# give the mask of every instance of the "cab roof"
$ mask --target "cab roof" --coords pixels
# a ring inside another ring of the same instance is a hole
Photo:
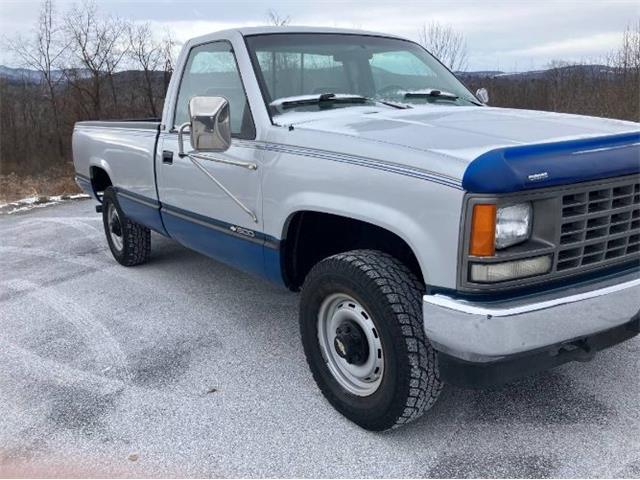
[[[299,33],[316,33],[339,34],[364,35],[403,39],[405,38],[395,35],[386,33],[362,30],[325,27],[289,26],[259,26],[255,27],[243,27],[223,30],[190,39],[188,43],[200,43],[205,42],[214,37],[219,38],[222,36],[238,34],[245,36],[268,34]]]

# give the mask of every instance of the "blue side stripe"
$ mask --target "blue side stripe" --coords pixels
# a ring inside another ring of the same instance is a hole
[[[148,197],[119,187],[113,187],[120,196],[126,196],[132,198],[130,199],[138,202],[147,204],[151,207],[155,207],[160,208],[160,202],[153,198]]]
[[[253,148],[263,150],[290,154],[322,159],[361,166],[367,168],[371,168],[387,172],[425,180],[445,186],[461,190],[461,183],[455,178],[426,170],[399,165],[389,162],[385,162],[364,157],[323,150],[297,146],[264,142],[246,141],[240,141],[235,144],[240,147]]]
[[[279,240],[262,232],[255,232],[253,237],[236,233],[231,228],[232,224],[161,203],[156,200],[120,188],[117,189],[118,201],[125,214],[137,222],[173,238],[185,246],[243,271],[263,277],[272,282],[284,286],[281,267],[280,244]]]
[[[508,193],[537,188],[571,184],[640,173],[640,131],[632,133],[569,141],[501,148],[490,151],[480,156],[470,163],[463,176],[462,187],[469,192],[478,193]]]
[[[246,272],[264,277],[265,273],[263,245],[241,239],[192,221],[186,218],[163,211],[163,220],[172,237],[182,244],[205,255],[216,259]]]
[[[139,223],[146,226],[163,235],[167,236],[168,234],[162,221],[160,213],[160,205],[158,201],[120,188],[116,188],[116,192],[119,204],[126,216]]]
[[[261,232],[256,232],[253,238],[234,233],[230,228],[231,224],[163,204],[161,211],[163,220],[171,236],[184,245],[203,254],[251,274],[257,275],[277,284],[284,286],[280,261],[280,249],[278,240]]]
[[[165,203],[161,205],[163,214],[172,214],[176,216],[184,217],[190,221],[203,224],[205,226],[219,230],[228,235],[235,236],[242,240],[256,242],[261,244],[265,243],[269,248],[278,248],[279,240],[271,236],[258,231],[253,231],[255,237],[249,237],[245,235],[234,233],[232,229],[235,225],[216,219],[185,210]]]

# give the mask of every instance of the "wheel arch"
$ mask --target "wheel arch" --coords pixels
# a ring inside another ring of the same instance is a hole
[[[113,182],[109,167],[103,160],[96,165],[90,165],[90,178],[93,191],[96,198],[100,200],[102,197],[101,193],[103,193],[109,186],[113,186]]]
[[[321,208],[307,208],[293,211],[287,216],[282,228],[280,252],[282,273],[286,285],[293,290],[299,289],[311,268],[319,261],[334,254],[356,249],[372,249],[379,250],[394,256],[404,263],[425,285],[428,280],[428,274],[416,253],[416,249],[406,232],[398,228],[394,228],[383,222],[376,222],[371,219]]]

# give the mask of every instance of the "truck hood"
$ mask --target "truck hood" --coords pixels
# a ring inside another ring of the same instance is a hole
[[[516,156],[523,175],[537,175],[536,188],[549,185],[559,182],[557,177],[550,178],[553,164],[565,166],[571,163],[571,172],[593,167],[594,156],[584,155],[568,160],[561,160],[562,155],[587,147],[592,150],[615,148],[617,158],[624,149],[624,166],[601,164],[588,174],[590,178],[604,178],[638,170],[640,163],[640,153],[638,141],[639,124],[616,120],[539,111],[486,107],[425,106],[406,110],[393,110],[368,107],[354,107],[311,113],[289,113],[278,117],[278,123],[291,125],[297,130],[316,133],[323,145],[333,145],[333,149],[367,151],[366,156],[401,164],[442,174],[463,181],[471,165],[488,156],[494,158],[492,166],[514,169]],[[575,178],[563,171],[563,183],[587,180],[587,178]],[[535,163],[533,157],[544,155],[548,161]],[[526,145],[526,155],[520,155]],[[521,168],[527,164],[535,168]]]

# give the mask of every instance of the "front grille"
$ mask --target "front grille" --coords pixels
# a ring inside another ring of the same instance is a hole
[[[606,184],[592,185],[581,190],[575,190],[562,196],[562,206],[560,236],[556,268],[557,272],[580,271],[634,259],[640,256],[640,181],[636,178]]]

